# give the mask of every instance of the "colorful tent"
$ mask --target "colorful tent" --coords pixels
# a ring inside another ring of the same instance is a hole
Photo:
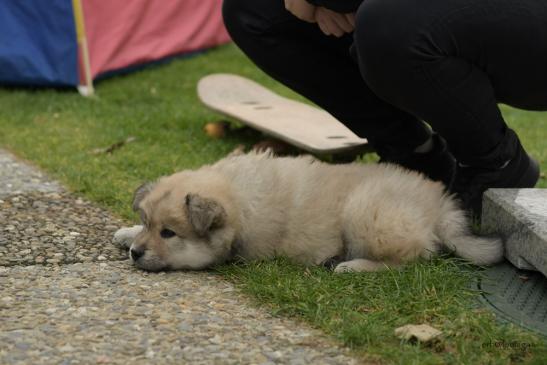
[[[88,94],[93,92],[92,80],[103,74],[141,65],[151,62],[208,48],[228,42],[229,38],[222,22],[220,0],[36,0],[1,0],[0,5],[0,85],[79,86],[81,91]]]

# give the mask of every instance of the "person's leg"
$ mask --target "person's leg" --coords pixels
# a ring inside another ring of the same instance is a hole
[[[451,150],[461,164],[475,167],[470,178],[468,169],[462,175],[469,186],[462,189],[473,189],[474,200],[480,199],[480,192],[489,187],[517,187],[534,185],[538,174],[520,144],[516,135],[507,127],[497,106],[498,102],[529,108],[547,108],[547,11],[547,4],[534,0],[491,0],[487,1],[465,0],[366,0],[359,9],[356,21],[355,39],[361,73],[369,86],[380,98],[426,121],[447,140]],[[509,161],[517,161],[502,173],[498,171]],[[487,170],[494,173],[486,179],[483,172]]]
[[[330,113],[358,135],[367,138],[373,146],[380,150],[395,150],[400,154],[410,154],[418,146],[424,144],[430,137],[430,132],[423,122],[379,99],[368,87],[362,78],[357,63],[350,55],[349,48],[353,41],[352,35],[347,35],[341,38],[329,37],[323,34],[316,24],[311,24],[301,21],[285,10],[282,0],[224,0],[223,13],[225,24],[234,41],[253,62],[269,75],[312,101]],[[432,158],[426,157],[414,162],[413,168],[420,169],[436,179],[448,180],[452,173],[446,165],[447,153],[439,150],[442,146],[436,145],[437,155]],[[389,152],[380,157],[390,159]]]

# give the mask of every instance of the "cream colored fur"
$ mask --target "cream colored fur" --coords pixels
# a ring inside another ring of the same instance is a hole
[[[201,269],[240,257],[246,259],[267,259],[282,255],[307,265],[319,265],[329,258],[342,255],[344,261],[334,271],[373,271],[402,264],[420,257],[430,257],[444,247],[475,264],[492,264],[502,259],[503,249],[501,240],[475,237],[469,233],[467,219],[451,196],[445,194],[442,184],[425,179],[422,175],[390,164],[360,164],[330,165],[308,157],[276,158],[266,153],[252,154],[232,156],[194,171],[184,171],[160,179],[136,192],[135,209],[141,210],[145,227],[135,238],[130,249],[145,252],[135,263],[138,267],[148,270],[175,269]],[[161,233],[165,228],[177,234],[168,238],[162,238]]]

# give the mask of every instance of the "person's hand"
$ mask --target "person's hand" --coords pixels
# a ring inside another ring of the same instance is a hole
[[[315,11],[316,13],[316,7],[305,0],[284,0],[286,10],[287,10],[295,16],[300,19],[307,22],[312,23],[316,23]]]
[[[355,14],[343,14],[332,11],[323,7],[317,7],[315,10],[315,20],[322,32],[326,35],[332,35],[338,37],[340,37],[347,33],[351,33],[354,29],[355,25]]]

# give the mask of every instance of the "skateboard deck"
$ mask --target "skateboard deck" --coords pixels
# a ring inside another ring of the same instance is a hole
[[[358,137],[346,127],[327,112],[316,107],[281,96],[251,80],[237,75],[229,74],[212,74],[201,79],[198,83],[197,90],[199,99],[209,108],[230,117],[234,118],[251,127],[309,152],[321,154],[346,152],[357,149],[366,145],[368,140]]]

